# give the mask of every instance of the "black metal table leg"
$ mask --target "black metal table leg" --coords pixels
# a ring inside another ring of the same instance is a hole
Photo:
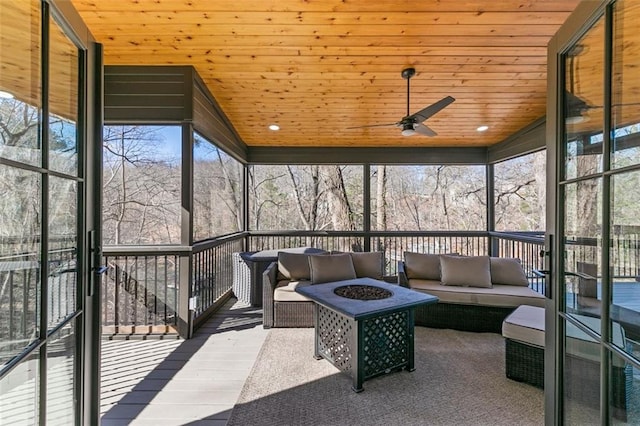
[[[411,372],[415,370],[414,359],[414,337],[415,333],[414,320],[414,309],[408,309],[407,312],[408,317],[407,326],[407,354],[408,360],[406,370]]]

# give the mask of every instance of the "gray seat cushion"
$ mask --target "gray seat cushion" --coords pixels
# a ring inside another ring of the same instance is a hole
[[[536,307],[524,305],[519,307],[506,318],[502,326],[502,335],[506,338],[530,344],[544,349],[545,343],[545,309],[540,307]]]
[[[545,346],[545,308],[530,306],[520,306],[504,320],[501,334],[506,338],[542,348]],[[600,346],[585,333],[571,323],[567,321],[567,353],[600,363]],[[618,346],[624,349],[625,335],[624,330],[619,324],[614,322],[612,328],[612,340]],[[591,329],[600,330],[600,319],[581,315],[572,315],[576,319]],[[618,357],[614,357],[614,366],[624,366],[624,362]]]
[[[529,305],[543,307],[545,306],[545,300],[544,296],[527,287],[519,286],[495,284],[492,288],[474,287],[444,286],[439,281],[429,280],[410,279],[409,284],[410,288],[425,292],[433,295],[439,297],[441,303],[449,303],[503,307],[517,307],[521,305]]]
[[[299,301],[306,302],[312,300],[294,291],[299,286],[306,286],[311,285],[311,281],[307,280],[293,281],[283,280],[278,282],[277,286],[274,291],[274,301],[279,302],[294,302]]]

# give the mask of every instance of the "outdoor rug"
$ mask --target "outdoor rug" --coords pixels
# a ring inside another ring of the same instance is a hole
[[[463,332],[416,327],[415,346],[415,371],[409,373],[405,370],[381,376],[364,382],[364,392],[356,393],[351,390],[351,377],[339,371],[327,361],[313,359],[313,329],[271,329],[230,417],[227,425],[506,425],[544,425],[543,390],[505,378],[503,338],[499,334]]]

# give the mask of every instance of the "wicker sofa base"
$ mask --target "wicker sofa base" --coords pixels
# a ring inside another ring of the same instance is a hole
[[[273,304],[273,327],[292,328],[314,327],[314,302],[303,302],[299,301],[293,302],[281,302],[275,301]]]
[[[433,328],[444,328],[464,331],[501,333],[503,320],[516,308],[512,307],[498,307],[475,305],[468,305],[444,303],[439,303],[417,307],[415,311],[415,324]]]
[[[600,363],[575,356],[566,356],[565,367],[567,373],[565,381],[565,393],[573,401],[593,407],[599,407],[600,402]],[[506,339],[505,362],[506,376],[510,379],[530,384],[539,388],[544,388],[544,349],[524,343],[510,339]],[[611,380],[613,392],[611,403],[613,416],[626,422],[627,408],[630,398],[633,377],[632,366],[628,363],[625,367],[613,366]]]

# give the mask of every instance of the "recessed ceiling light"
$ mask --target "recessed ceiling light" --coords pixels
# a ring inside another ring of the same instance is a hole
[[[281,128],[276,124],[272,124],[268,126],[269,129],[273,131],[277,131]]]
[[[486,125],[482,125],[476,128],[478,129],[475,129],[479,132],[483,132],[487,130],[488,130],[489,127]]]
[[[0,98],[5,99],[13,99],[14,97],[15,96],[11,93],[3,90],[0,90]]]

